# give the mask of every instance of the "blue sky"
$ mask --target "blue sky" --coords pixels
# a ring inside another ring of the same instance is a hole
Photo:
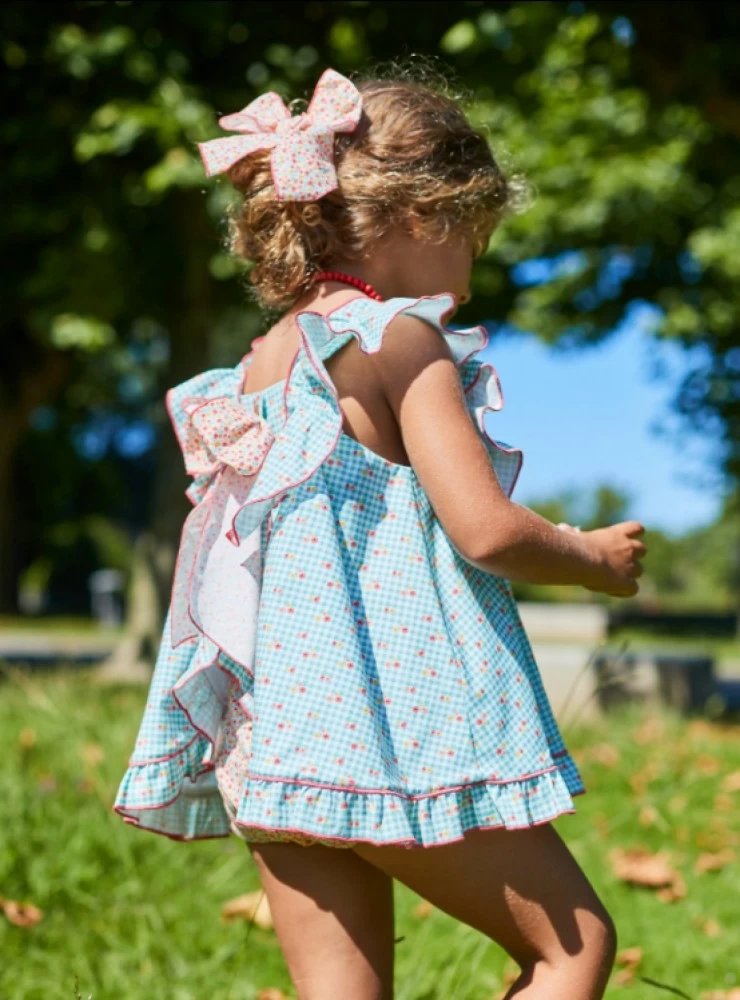
[[[721,497],[706,462],[711,443],[690,435],[677,440],[678,419],[671,415],[669,403],[691,358],[671,343],[658,343],[649,331],[649,315],[638,306],[632,310],[630,320],[600,346],[571,353],[554,350],[531,335],[500,333],[491,324],[489,345],[478,357],[492,362],[499,373],[505,400],[504,410],[486,415],[486,426],[494,438],[524,450],[523,467],[512,499],[524,504],[549,497],[567,488],[588,488],[607,482],[632,496],[629,516],[673,534],[713,521],[719,512]],[[654,428],[662,422],[673,432],[671,437],[660,436]],[[657,364],[664,370],[661,381],[650,377]]]

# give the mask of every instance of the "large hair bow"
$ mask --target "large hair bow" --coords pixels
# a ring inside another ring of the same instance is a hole
[[[271,149],[270,165],[277,200],[313,201],[338,187],[333,155],[334,133],[351,132],[357,127],[362,111],[362,97],[351,81],[332,69],[327,69],[319,79],[307,111],[294,117],[276,92],[268,92],[257,98],[240,111],[220,118],[218,123],[225,129],[243,134],[211,140],[197,144],[208,176],[228,170],[242,158],[258,150]]]

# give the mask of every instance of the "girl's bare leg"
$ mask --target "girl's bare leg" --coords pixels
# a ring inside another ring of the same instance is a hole
[[[280,843],[249,843],[249,848],[257,864],[270,907],[277,936],[300,1000],[391,1000],[393,994],[394,924],[392,879],[377,867],[364,860],[350,849]]]
[[[547,824],[513,832],[500,829],[470,831],[462,840],[449,845],[408,849],[360,844],[354,848],[355,853],[402,882],[441,909],[487,935],[501,945],[523,969],[521,975],[505,997],[532,1000],[599,1000],[603,995],[615,955],[616,933],[611,919],[578,864],[552,826]]]

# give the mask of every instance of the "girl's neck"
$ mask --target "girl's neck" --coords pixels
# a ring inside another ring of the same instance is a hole
[[[369,284],[385,299],[409,295],[418,266],[423,263],[424,245],[398,227],[384,236],[373,249],[372,254],[360,260],[340,259],[332,261],[330,269],[355,277]]]
[[[385,265],[385,261],[375,260],[367,260],[365,261],[340,261],[332,265],[331,270],[359,279],[368,284],[378,292],[383,299],[388,299],[403,294],[398,288],[398,281],[394,279],[393,275]]]
[[[372,286],[384,300],[400,297],[416,298],[421,296],[452,293],[460,303],[469,299],[469,285],[473,260],[472,240],[466,233],[450,234],[445,239],[431,240],[413,236],[398,226],[375,244],[368,255],[358,260],[336,258],[327,265],[327,269],[351,275]]]

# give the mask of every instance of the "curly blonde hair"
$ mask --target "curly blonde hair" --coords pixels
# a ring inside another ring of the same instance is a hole
[[[253,265],[249,276],[258,301],[264,308],[287,309],[308,290],[317,271],[330,268],[336,260],[363,260],[383,236],[399,224],[423,239],[442,242],[452,231],[466,231],[472,238],[477,253],[482,253],[499,221],[514,199],[515,186],[501,171],[484,135],[473,127],[462,110],[460,100],[445,93],[445,84],[405,78],[403,74],[391,78],[369,77],[352,79],[363,98],[363,115],[355,132],[335,136],[335,164],[340,186],[316,202],[276,201],[270,170],[269,151],[252,154],[237,162],[227,174],[232,184],[244,198],[230,212],[229,239],[232,252]]]

